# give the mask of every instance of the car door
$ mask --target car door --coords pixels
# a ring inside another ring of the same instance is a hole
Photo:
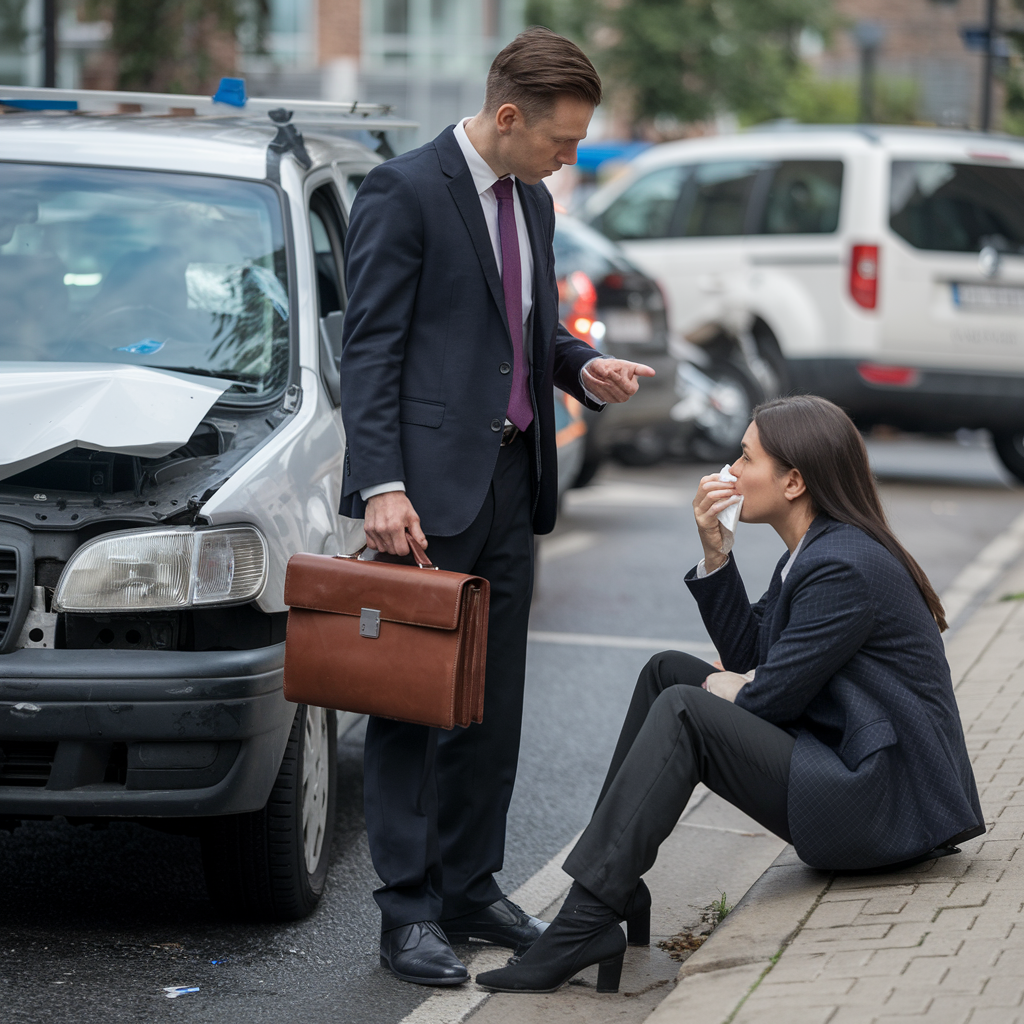
[[[733,158],[662,168],[640,178],[609,205],[600,218],[600,229],[620,243],[630,258],[661,284],[667,295],[670,328],[676,336],[684,336],[719,314],[726,276],[745,265],[744,236],[753,229],[748,222],[753,200],[766,185],[770,165],[766,160]]]

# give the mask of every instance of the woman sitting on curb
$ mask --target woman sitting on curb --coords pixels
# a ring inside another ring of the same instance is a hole
[[[984,834],[985,828],[940,634],[946,625],[941,604],[923,571],[893,535],[884,516],[860,435],[843,410],[821,398],[799,395],[759,406],[743,438],[743,455],[731,468],[735,483],[705,476],[693,504],[705,559],[685,576],[726,672],[679,651],[659,654],[641,672],[593,818],[563,867],[575,882],[555,920],[520,961],[476,977],[484,987],[507,992],[550,992],[588,966],[600,963],[598,991],[616,992],[627,939],[618,924],[625,919],[630,944],[648,943],[651,896],[642,880],[700,781],[789,843],[808,865],[832,871],[897,867],[956,851],[953,844]],[[751,606],[717,515],[739,496],[742,521],[771,524],[788,547],[762,600]]]

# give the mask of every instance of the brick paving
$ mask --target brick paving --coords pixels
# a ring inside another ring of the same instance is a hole
[[[1024,575],[1019,570],[1003,581],[992,600],[979,610],[951,642],[949,652],[958,701],[989,832],[963,846],[963,853],[888,876],[835,876],[793,940],[729,1019],[730,1024],[969,1024],[1024,1024],[1024,601],[1000,602],[999,595],[1024,591]]]

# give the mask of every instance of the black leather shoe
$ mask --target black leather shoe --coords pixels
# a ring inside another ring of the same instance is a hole
[[[599,964],[597,992],[617,993],[627,941],[618,922],[622,919],[616,912],[602,903],[578,883],[574,883],[566,900],[555,919],[539,940],[521,959],[513,958],[507,967],[478,974],[476,980],[479,985],[499,992],[545,993],[554,991],[581,971],[595,964]]]
[[[380,963],[401,980],[417,984],[437,986],[450,986],[462,984],[468,980],[469,975],[465,966],[457,957],[437,924],[429,921],[402,926],[382,932],[380,948]]]
[[[547,928],[548,924],[528,914],[504,896],[495,903],[466,915],[441,921],[441,925],[449,941],[453,944],[467,942],[474,938],[512,949],[517,957],[526,952]]]

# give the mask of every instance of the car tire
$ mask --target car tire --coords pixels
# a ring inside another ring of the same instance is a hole
[[[335,817],[337,778],[337,725],[335,712],[302,705],[296,711],[280,768],[267,804],[259,811],[211,819],[201,839],[207,889],[213,904],[232,917],[280,922],[303,919],[315,909],[325,889]]]
[[[741,451],[740,444],[743,434],[751,421],[754,407],[765,398],[758,384],[739,368],[729,363],[721,362],[703,371],[731,395],[734,407],[710,429],[698,424],[690,440],[690,455],[699,461],[712,462],[732,461]]]
[[[1024,483],[1024,430],[1019,430],[1012,432],[993,432],[993,443],[997,454],[1006,469],[1020,481]]]

